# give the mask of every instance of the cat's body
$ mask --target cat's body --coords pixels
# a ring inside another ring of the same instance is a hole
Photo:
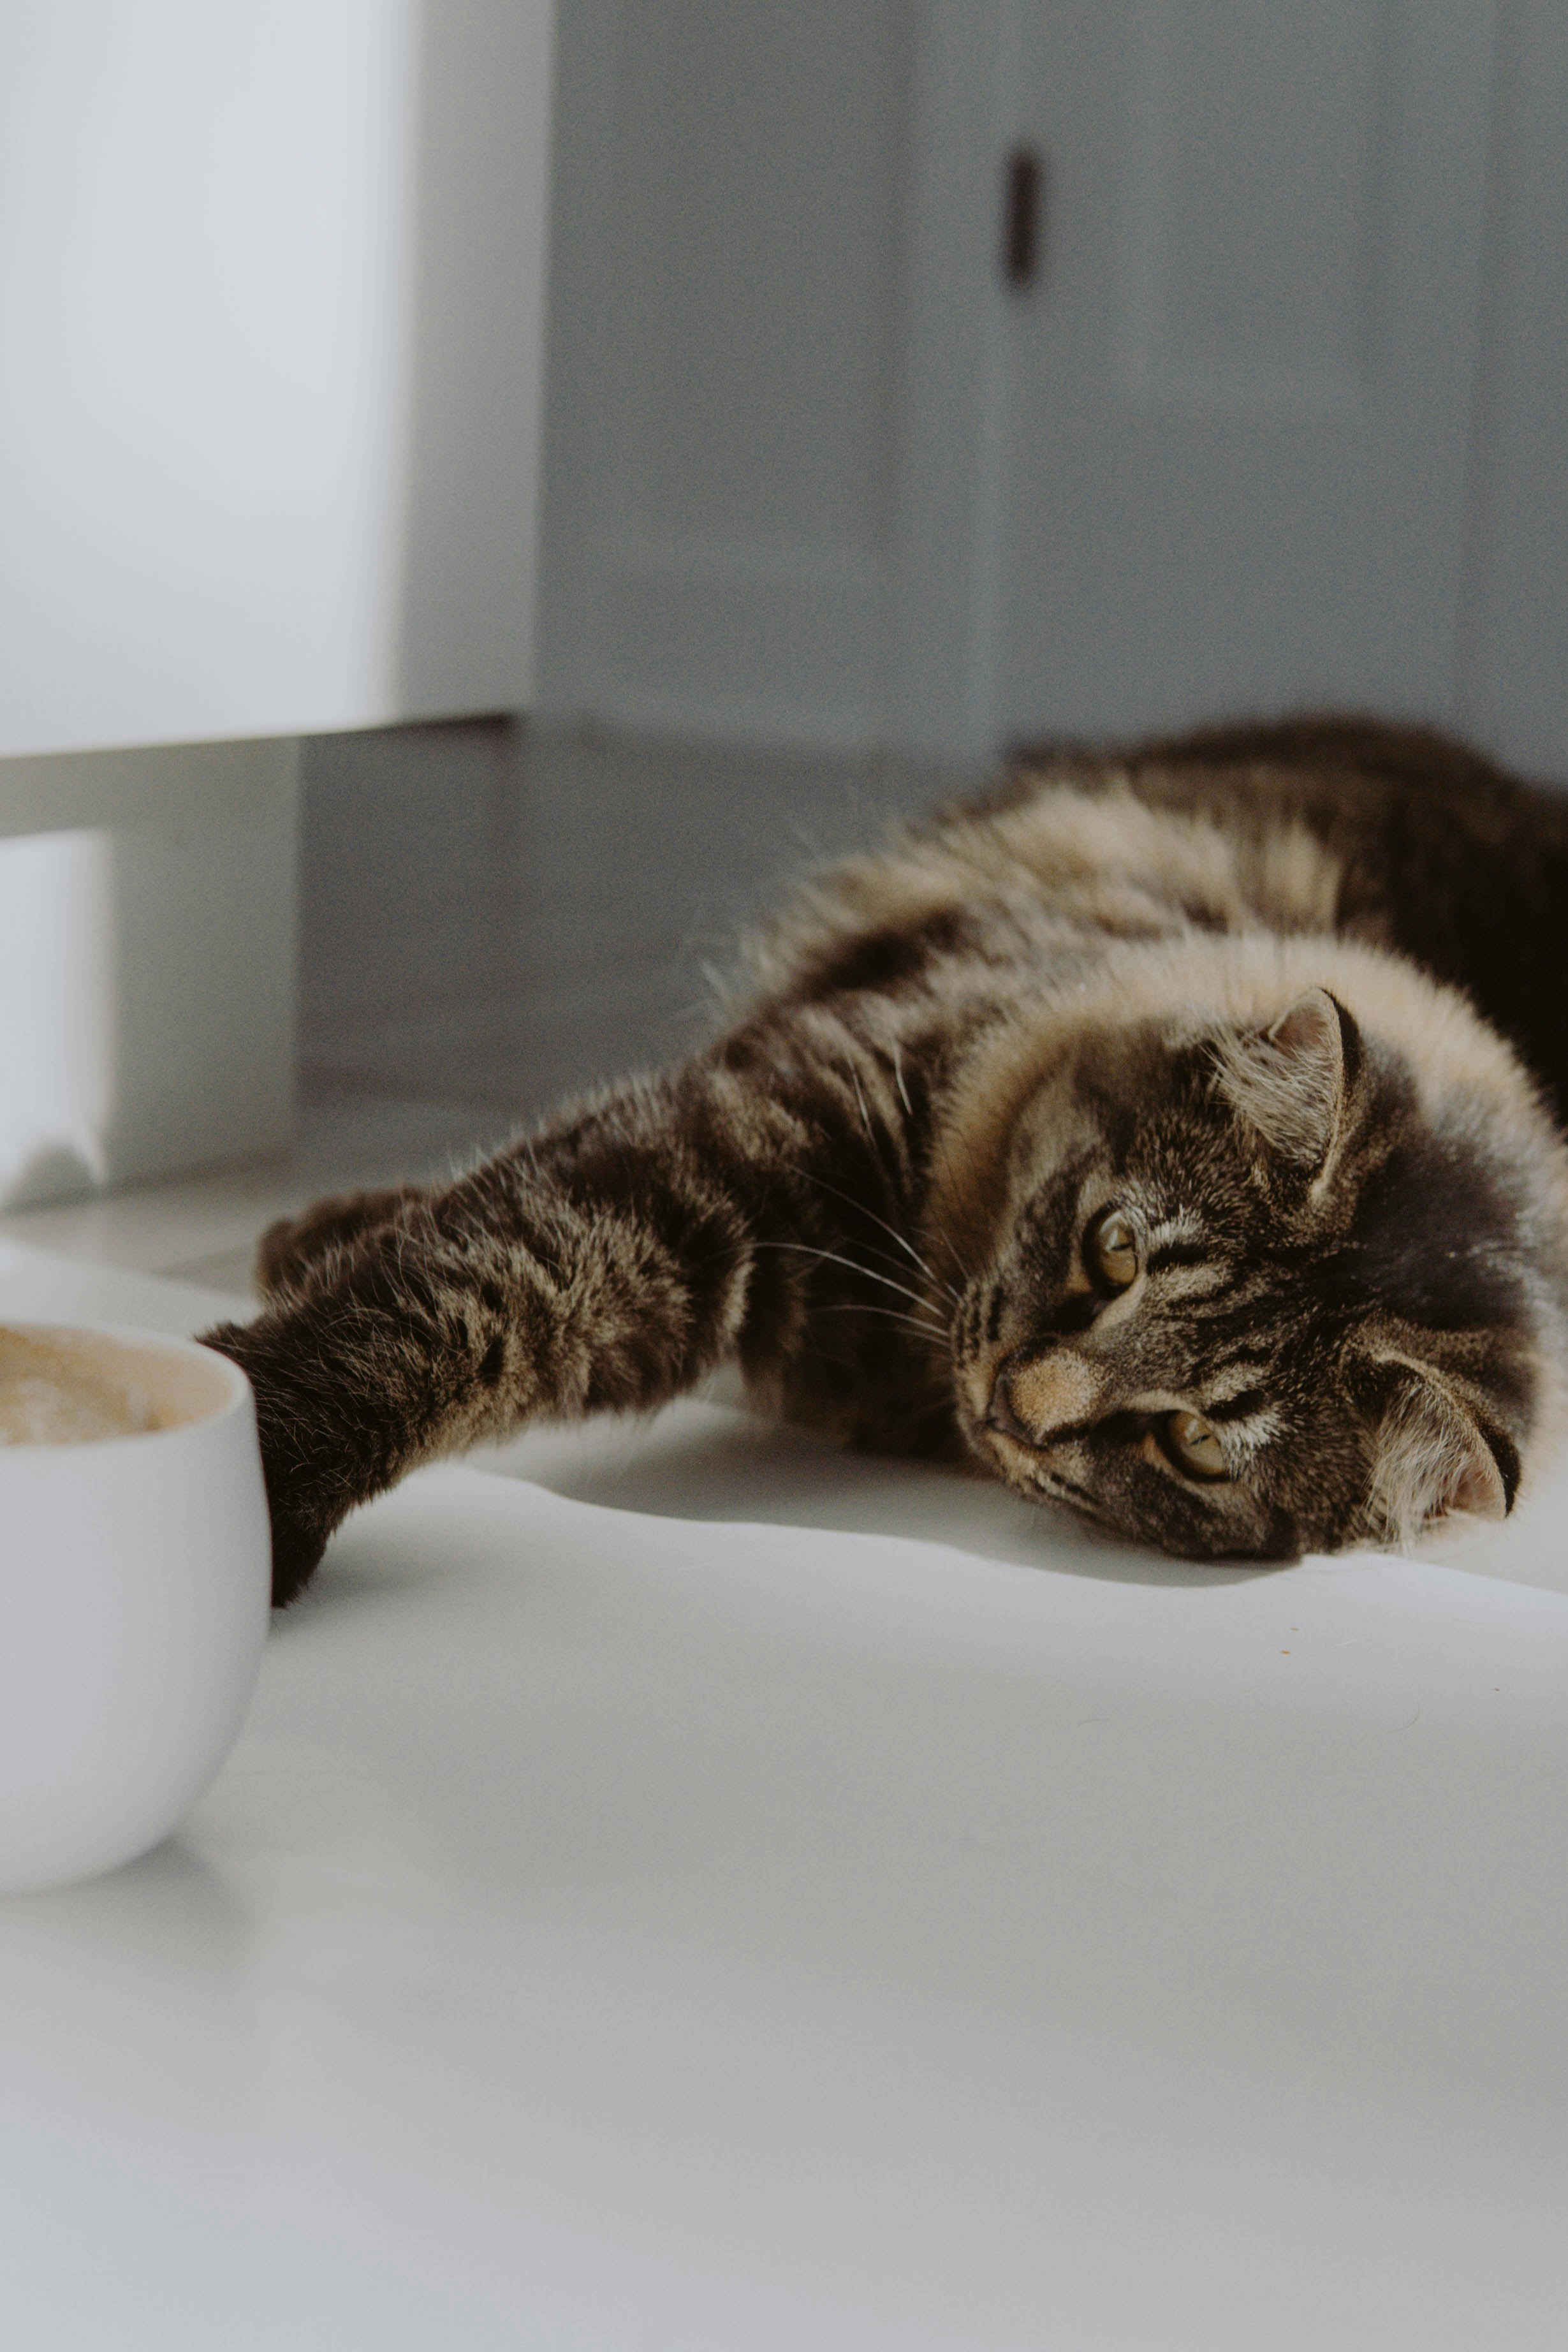
[[[1568,1015],[1557,981],[1568,901],[1568,805],[1515,784],[1443,737],[1357,721],[1205,733],[1116,755],[1071,752],[1030,759],[992,803],[957,811],[819,879],[758,948],[753,991],[719,1040],[679,1067],[580,1106],[450,1187],[333,1204],[267,1238],[262,1269],[274,1303],[256,1325],[215,1335],[256,1382],[282,1599],[298,1590],[343,1514],[418,1463],[539,1417],[658,1404],[734,1357],[760,1401],[863,1445],[973,1456],[1024,1492],[1185,1556],[1249,1558],[1409,1538],[1447,1515],[1500,1517],[1555,1442],[1568,1376],[1568,1161],[1552,1112],[1568,1101]]]

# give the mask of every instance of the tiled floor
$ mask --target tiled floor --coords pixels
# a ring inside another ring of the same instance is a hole
[[[712,969],[729,962],[739,929],[777,894],[781,879],[824,856],[877,838],[888,821],[969,780],[873,757],[836,759],[533,731],[497,719],[322,739],[307,747],[302,877],[301,1131],[293,1154],[93,1201],[0,1215],[0,1233],[66,1255],[244,1292],[257,1235],[269,1221],[325,1193],[451,1171],[572,1091],[680,1052],[712,1020]]]
[[[533,1114],[567,1093],[684,1050],[712,1019],[713,975],[733,964],[738,933],[799,873],[821,858],[877,839],[889,822],[969,779],[877,756],[835,758],[517,728],[497,721],[329,739],[309,747],[305,827],[303,1058],[314,1089],[456,1100]]]

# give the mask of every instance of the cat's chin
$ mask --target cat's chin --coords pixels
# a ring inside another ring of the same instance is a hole
[[[1438,1565],[1450,1565],[1479,1551],[1499,1536],[1502,1524],[1497,1518],[1454,1511],[1426,1528],[1418,1538],[1404,1549],[1404,1556]]]
[[[972,1440],[986,1467],[1022,1500],[1071,1520],[1076,1530],[1105,1540],[1141,1548],[1141,1538],[1118,1527],[1095,1499],[1062,1475],[1042,1465],[1037,1450],[987,1425],[976,1432]]]
[[[1043,1472],[1037,1450],[988,1422],[972,1422],[966,1432],[968,1446],[986,1469],[1026,1500],[1067,1503],[1067,1495],[1054,1493],[1047,1483],[1050,1474]]]

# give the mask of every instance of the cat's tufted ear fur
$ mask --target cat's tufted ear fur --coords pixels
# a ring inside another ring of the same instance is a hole
[[[1268,1028],[1224,1034],[1214,1046],[1218,1088],[1264,1146],[1306,1174],[1316,1174],[1327,1163],[1342,1128],[1350,1083],[1359,1058],[1359,1034],[1351,1015],[1327,990],[1314,987],[1301,997]]]
[[[1512,1503],[1514,1481],[1464,1403],[1413,1365],[1399,1369],[1379,1433],[1370,1506],[1375,1534],[1383,1541],[1404,1549],[1438,1524],[1459,1519],[1483,1523],[1505,1519]]]

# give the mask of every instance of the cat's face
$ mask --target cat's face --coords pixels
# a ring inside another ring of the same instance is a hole
[[[1367,1044],[1334,998],[1315,990],[1266,1029],[1178,1038],[1136,1028],[1089,1036],[1033,1104],[1014,1136],[1006,1203],[988,1264],[967,1286],[954,1328],[958,1416],[970,1446],[1015,1487],[1185,1558],[1281,1559],[1360,1541],[1407,1541],[1444,1517],[1501,1517],[1511,1507],[1534,1408],[1538,1354],[1521,1197],[1472,1120],[1431,1127],[1399,1056]]]

